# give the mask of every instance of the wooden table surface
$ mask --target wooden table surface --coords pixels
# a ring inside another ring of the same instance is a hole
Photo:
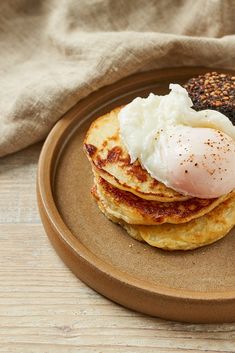
[[[48,240],[41,223],[37,208],[35,186],[36,170],[41,144],[37,144],[21,152],[0,159],[0,352],[7,353],[63,353],[88,352],[105,353],[124,352],[131,353],[150,353],[154,352],[165,353],[183,352],[188,353],[205,352],[235,352],[235,324],[209,325],[198,325],[175,323],[145,316],[123,308],[102,297],[77,279],[65,266],[55,252]]]

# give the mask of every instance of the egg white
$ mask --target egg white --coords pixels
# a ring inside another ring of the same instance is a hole
[[[137,98],[123,108],[119,114],[120,132],[121,138],[129,153],[133,163],[137,158],[150,175],[154,178],[175,190],[183,194],[204,198],[212,198],[220,196],[229,192],[235,188],[235,128],[227,117],[215,110],[205,110],[197,112],[192,109],[192,102],[184,88],[176,84],[170,84],[171,91],[168,95],[162,96],[151,94],[146,98]],[[210,143],[208,146],[208,138]]]

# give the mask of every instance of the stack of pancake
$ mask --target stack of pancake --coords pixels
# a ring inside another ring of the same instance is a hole
[[[91,164],[94,175],[94,185],[92,189],[92,193],[101,211],[111,220],[120,225],[134,238],[140,241],[146,242],[152,246],[169,250],[188,250],[212,243],[226,235],[235,224],[235,196],[234,192],[215,199],[202,199],[185,196],[167,187],[151,177],[138,161],[131,163],[128,153],[120,138],[118,115],[121,108],[117,108],[94,121],[88,131],[84,143],[85,150]]]

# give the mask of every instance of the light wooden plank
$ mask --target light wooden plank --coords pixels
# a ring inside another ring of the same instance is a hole
[[[175,349],[159,348],[149,348],[146,350],[141,347],[129,347],[127,344],[125,347],[115,346],[92,346],[92,345],[84,347],[73,347],[70,345],[57,345],[57,346],[46,344],[41,344],[36,346],[33,344],[22,344],[24,345],[11,343],[9,344],[3,344],[0,348],[0,352],[3,353],[55,353],[53,352],[60,353],[146,353],[144,352],[151,353],[175,353],[173,352],[181,353],[185,353],[189,352],[194,353],[206,352],[204,351],[194,350],[180,349],[176,351]],[[209,351],[212,353],[218,353],[218,351]],[[224,351],[224,353],[228,353],[228,351]]]
[[[40,223],[40,217],[39,217],[36,199],[36,182],[35,184],[37,169],[37,163],[42,144],[40,143],[17,153],[0,159],[0,223]]]

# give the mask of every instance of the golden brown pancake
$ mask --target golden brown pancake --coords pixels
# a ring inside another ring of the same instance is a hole
[[[152,246],[166,250],[190,250],[210,244],[222,238],[232,229],[235,224],[235,194],[231,196],[208,213],[187,223],[179,224],[171,224],[167,223],[153,226],[131,225],[118,218],[113,216],[99,198],[95,187],[92,188],[92,193],[96,200],[101,211],[112,221],[121,225],[128,233],[134,239],[145,242]]]
[[[119,136],[118,112],[120,107],[93,122],[84,141],[84,148],[91,163],[95,179],[95,185],[92,189],[92,193],[96,200],[100,209],[110,220],[121,225],[134,239],[148,243],[152,246],[168,250],[188,250],[212,243],[226,235],[235,224],[235,192],[213,199],[203,199],[187,197],[167,187],[151,177],[138,161],[131,164],[129,155]]]
[[[188,200],[163,203],[164,202],[145,200],[129,192],[121,190],[113,186],[101,177],[96,177],[95,182],[98,196],[110,214],[119,219],[121,219],[127,223],[132,224],[153,225],[165,223],[171,223],[175,224],[188,222],[193,219],[200,217],[209,212],[232,195],[227,195],[214,199],[205,199],[193,198]]]
[[[144,199],[165,202],[179,201],[189,199],[190,197],[182,195],[166,186],[150,176],[148,172],[143,168],[138,161],[132,164],[131,164],[129,155],[125,147],[122,143],[119,134],[119,129],[118,114],[121,108],[117,108],[109,113],[99,118],[93,122],[88,131],[84,143],[84,148],[95,172],[114,186],[120,189],[128,191]]]
[[[95,185],[91,188],[91,193],[94,198],[95,199],[97,203],[99,208],[106,217],[113,222],[116,223],[120,225],[125,222],[117,218],[110,213],[106,210],[97,193],[97,189]],[[132,237],[137,240],[140,241],[144,242],[143,238],[133,232]]]

